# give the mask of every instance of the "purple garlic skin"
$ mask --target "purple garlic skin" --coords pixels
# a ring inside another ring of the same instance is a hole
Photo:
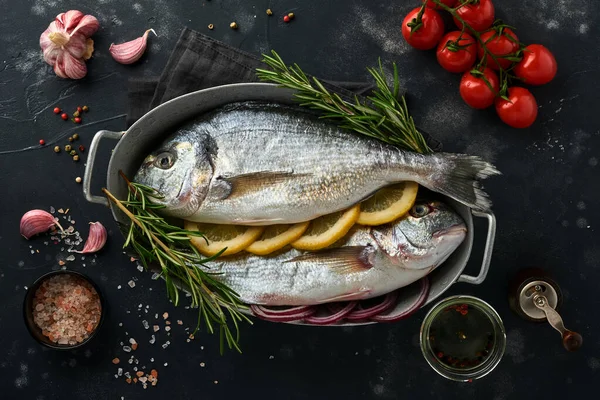
[[[110,45],[109,51],[114,60],[122,64],[132,64],[141,58],[147,46],[147,40],[149,32],[153,32],[156,36],[156,32],[152,29],[148,29],[142,36],[131,41],[115,45],[114,43]]]
[[[37,234],[46,232],[52,227],[56,225],[59,226],[54,217],[49,213],[43,210],[36,209],[26,212],[22,217],[20,223],[20,231],[21,235],[28,239]]]
[[[103,248],[107,240],[107,232],[104,226],[99,222],[91,222],[90,225],[90,229],[88,237],[84,246],[83,250],[77,252],[77,253],[84,254],[95,253]]]

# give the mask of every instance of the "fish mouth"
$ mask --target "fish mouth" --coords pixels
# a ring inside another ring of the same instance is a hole
[[[432,237],[434,238],[438,238],[442,236],[458,236],[466,233],[467,231],[467,227],[462,224],[457,224],[448,228],[437,231],[433,233]]]

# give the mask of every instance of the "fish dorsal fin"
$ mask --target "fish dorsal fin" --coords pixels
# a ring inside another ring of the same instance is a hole
[[[227,185],[228,189],[228,193],[221,191],[224,196],[222,199],[228,199],[237,198],[266,188],[284,183],[288,181],[308,176],[310,174],[296,174],[292,171],[260,171],[256,172],[236,175],[222,175],[217,178],[220,185]]]
[[[285,262],[313,262],[325,265],[339,274],[347,274],[366,271],[373,267],[369,257],[373,249],[369,246],[348,246],[346,247],[334,248],[316,252],[312,252],[300,255]]]

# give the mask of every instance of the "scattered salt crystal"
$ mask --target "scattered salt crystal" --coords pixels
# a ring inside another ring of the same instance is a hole
[[[151,277],[152,280],[156,280],[161,276],[157,273],[153,273],[153,275]]]
[[[168,363],[164,363],[164,366],[167,367],[168,365]]]
[[[130,280],[128,283],[128,285],[132,288],[134,288],[136,284],[135,283],[133,280]]]
[[[28,286],[24,286],[24,289],[27,290],[28,290]]]
[[[269,357],[270,360],[274,359],[274,357],[275,356],[271,355]]]
[[[157,325],[153,325],[153,331],[155,332],[159,331],[160,327]]]
[[[50,213],[53,214],[56,212],[55,208],[51,206],[50,209]]]
[[[130,338],[129,341],[130,344],[133,344],[137,343],[135,339],[134,338]]]
[[[139,378],[139,381],[143,383],[145,383],[147,380],[147,378],[142,376],[142,377]]]
[[[137,267],[138,271],[142,272],[144,271],[144,267],[142,265],[138,265]]]
[[[137,367],[133,367],[133,371],[136,371],[137,373],[138,369]]]
[[[123,369],[122,368],[118,368],[117,374],[118,376],[122,376],[123,372]]]
[[[203,350],[204,348],[204,346],[200,346],[200,349]]]
[[[215,379],[214,384],[218,384],[218,380],[216,380]]]
[[[154,362],[154,358],[150,358],[150,361],[153,362]]]
[[[147,320],[143,320],[142,323],[145,329],[149,329],[149,324]]]
[[[124,375],[125,377],[130,378],[131,378],[131,376],[129,372],[125,372]]]
[[[131,347],[129,346],[123,346],[123,351],[127,352],[131,352]]]
[[[162,346],[163,349],[165,349],[170,345],[170,341],[166,341]]]
[[[168,331],[167,332],[171,330],[171,327],[170,326],[166,326],[164,329],[166,330],[164,331]]]
[[[200,365],[201,367],[205,367],[205,363],[203,362],[201,362]]]
[[[139,359],[135,359],[135,363],[136,365],[139,364]]]
[[[85,260],[85,256],[81,256],[81,259],[82,261]]]
[[[65,259],[68,261],[73,261],[75,260],[75,256],[74,255],[70,255]]]
[[[158,315],[157,312],[155,315],[155,319],[158,319]]]
[[[128,362],[129,364],[133,364],[133,359],[129,359]]]
[[[179,325],[183,325],[183,324],[182,320],[177,320],[177,324]]]
[[[121,328],[123,325],[123,323],[121,322],[118,324]]]
[[[162,318],[166,320],[169,316],[168,312],[164,312],[162,316],[164,317]]]
[[[151,335],[151,339],[149,341],[150,344],[154,344],[156,340],[155,337],[155,335]]]
[[[118,285],[117,288],[119,291],[121,289],[121,285]]]
[[[144,306],[140,303],[139,305],[138,305],[139,310],[140,309]]]
[[[34,250],[30,250],[31,254],[35,254],[35,251]]]
[[[58,212],[62,214],[64,214],[64,210],[61,208],[57,210],[59,211]]]

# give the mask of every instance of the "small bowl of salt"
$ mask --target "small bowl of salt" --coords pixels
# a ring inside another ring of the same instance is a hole
[[[67,350],[78,348],[90,341],[95,335],[103,319],[104,313],[104,301],[96,284],[88,277],[78,272],[63,270],[49,272],[37,279],[28,291],[24,301],[23,311],[26,325],[30,333],[40,344],[54,349]]]

